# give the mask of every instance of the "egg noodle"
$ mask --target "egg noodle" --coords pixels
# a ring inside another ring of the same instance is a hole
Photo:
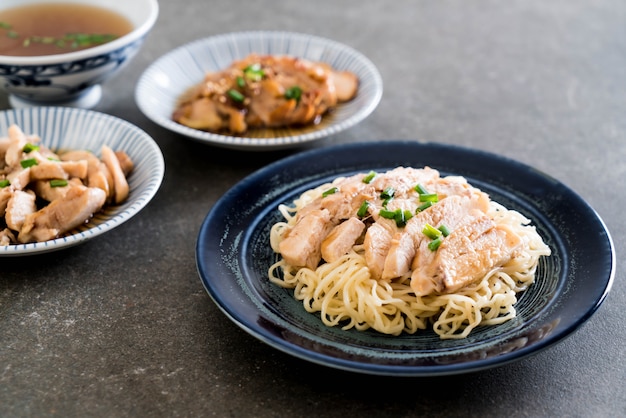
[[[534,282],[536,270],[540,256],[549,255],[550,251],[528,219],[518,212],[508,209],[494,201],[490,201],[489,215],[499,224],[506,224],[522,238],[525,244],[523,249],[505,264],[487,273],[482,280],[451,294],[432,294],[417,297],[410,286],[411,272],[392,281],[372,279],[364,256],[363,245],[354,245],[351,251],[334,262],[323,263],[315,269],[290,266],[281,258],[268,269],[269,280],[276,285],[293,290],[295,298],[302,301],[304,308],[311,313],[319,313],[324,324],[330,327],[339,326],[343,329],[374,330],[388,335],[413,334],[430,326],[441,339],[459,339],[467,337],[472,330],[480,325],[493,325],[502,323],[515,317],[516,294],[524,290]],[[332,184],[325,184],[305,192],[289,206],[280,204],[279,209],[285,220],[276,223],[271,227],[270,244],[277,254],[280,241],[295,222],[298,211],[321,195]]]

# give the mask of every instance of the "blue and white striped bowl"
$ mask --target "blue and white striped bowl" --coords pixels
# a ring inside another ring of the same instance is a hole
[[[98,112],[82,109],[62,107],[35,107],[10,110],[0,112],[0,136],[6,136],[10,125],[17,124],[26,135],[35,134],[41,138],[42,144],[53,150],[88,150],[99,156],[102,145],[106,145],[115,150],[124,150],[134,163],[134,167],[128,178],[130,189],[129,198],[121,204],[107,206],[87,223],[59,238],[44,242],[4,246],[0,246],[0,256],[20,256],[53,251],[76,245],[107,232],[127,221],[144,208],[157,192],[163,180],[165,169],[163,154],[154,140],[145,132],[127,121]]]
[[[369,116],[377,106],[382,96],[382,79],[377,69],[371,61],[359,52],[343,44],[313,35],[276,31],[251,31],[225,34],[197,40],[177,48],[158,59],[140,77],[135,93],[136,102],[141,111],[154,122],[168,129],[198,141],[227,148],[254,150],[265,150],[291,147],[335,134],[353,126]],[[229,136],[193,129],[172,121],[172,114],[180,97],[191,88],[201,82],[207,72],[219,71],[227,67],[235,60],[243,58],[252,53],[275,55],[288,55],[329,64],[336,69],[354,72],[359,77],[359,88],[356,97],[351,101],[339,105],[332,114],[326,115],[318,125],[294,128],[248,130],[244,136]]]

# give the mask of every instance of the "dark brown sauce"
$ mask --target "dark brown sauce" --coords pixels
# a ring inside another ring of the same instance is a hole
[[[84,49],[98,45],[125,35],[133,30],[133,25],[128,19],[121,15],[105,8],[87,5],[64,3],[50,3],[14,7],[0,11],[0,55],[17,56],[34,56],[60,54]],[[87,44],[77,45],[73,38],[68,40],[67,34],[77,34],[88,35],[89,39]]]

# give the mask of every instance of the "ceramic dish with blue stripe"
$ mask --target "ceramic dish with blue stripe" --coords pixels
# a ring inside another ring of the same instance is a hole
[[[338,133],[359,123],[373,112],[382,97],[382,79],[377,69],[369,59],[352,48],[334,41],[312,35],[275,31],[252,31],[225,34],[197,40],[177,48],[158,59],[141,76],[136,88],[135,97],[138,107],[152,121],[170,130],[198,141],[227,148],[253,150],[267,150],[291,147]],[[223,135],[190,128],[172,121],[172,115],[177,103],[185,92],[202,81],[206,73],[222,70],[227,67],[235,60],[244,58],[251,53],[274,55],[288,55],[315,61],[325,62],[338,70],[352,71],[359,77],[359,86],[356,97],[351,101],[338,105],[330,115],[326,115],[319,124],[309,126],[274,129],[251,129],[242,136]]]
[[[154,140],[145,132],[127,121],[98,112],[76,108],[56,107],[34,107],[0,112],[0,137],[8,136],[8,127],[15,123],[27,135],[38,135],[45,146],[53,150],[88,150],[99,156],[102,145],[107,145],[112,149],[125,151],[134,163],[134,167],[128,178],[130,193],[128,199],[120,205],[107,205],[85,224],[56,239],[43,242],[3,246],[0,246],[0,256],[21,256],[49,252],[76,245],[101,235],[122,224],[134,216],[150,202],[157,192],[164,176],[165,167],[162,152]]]

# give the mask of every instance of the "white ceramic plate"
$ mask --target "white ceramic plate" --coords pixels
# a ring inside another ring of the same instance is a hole
[[[27,134],[37,134],[41,139],[43,144],[53,150],[65,149],[88,150],[99,156],[101,145],[107,145],[114,150],[123,150],[129,155],[134,164],[134,168],[128,178],[130,189],[129,197],[123,204],[107,206],[86,224],[57,239],[44,242],[4,246],[0,246],[0,256],[21,256],[53,251],[79,244],[113,229],[136,215],[155,195],[161,184],[165,169],[162,151],[151,137],[133,124],[118,118],[98,112],[75,108],[55,107],[37,107],[32,108],[9,110],[0,112],[0,136],[7,136],[8,127],[12,124],[16,124]]]
[[[168,129],[198,141],[228,148],[254,150],[265,150],[292,147],[299,144],[323,138],[351,127],[366,118],[377,106],[382,96],[382,79],[377,69],[370,60],[350,47],[327,39],[305,34],[274,31],[253,31],[225,34],[198,40],[177,48],[158,59],[140,77],[135,93],[136,102],[141,111],[154,122]],[[193,129],[172,121],[172,114],[181,95],[202,81],[207,72],[222,70],[230,65],[234,60],[243,58],[251,53],[294,56],[310,60],[329,63],[334,69],[352,71],[359,77],[359,89],[356,96],[352,101],[339,105],[332,114],[324,117],[318,125],[299,128],[250,130],[243,136],[229,136]]]

